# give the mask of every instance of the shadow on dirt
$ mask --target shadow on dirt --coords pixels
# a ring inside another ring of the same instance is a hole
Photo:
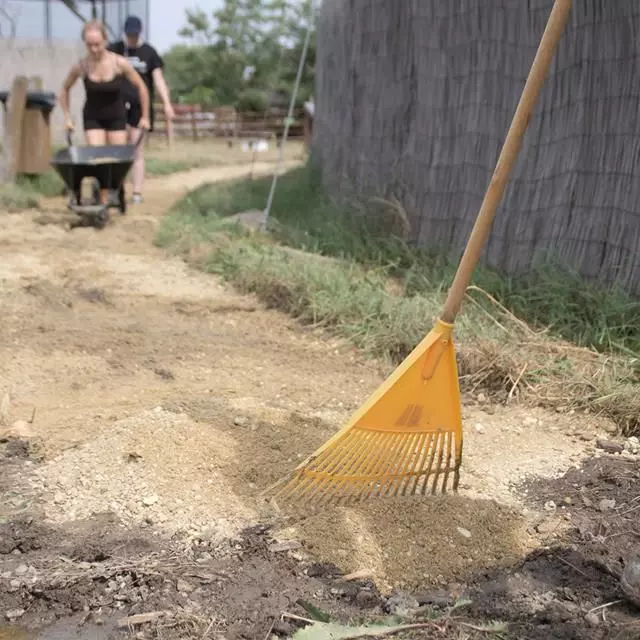
[[[486,638],[487,620],[506,622],[507,634],[493,632],[491,636],[538,640],[629,640],[640,637],[640,611],[633,609],[620,586],[618,574],[640,539],[634,508],[640,495],[639,464],[612,456],[588,461],[581,470],[571,470],[561,479],[537,481],[526,486],[532,503],[548,506],[550,501],[566,505],[562,512],[569,525],[565,532],[542,549],[490,571],[476,570],[466,581],[421,590],[417,584],[409,591],[382,596],[368,580],[345,581],[334,564],[310,562],[294,545],[276,545],[267,526],[245,530],[236,538],[217,543],[203,539],[163,539],[151,526],[128,527],[108,512],[55,529],[44,524],[36,502],[14,504],[3,497],[15,491],[25,464],[38,464],[22,448],[0,444],[0,604],[0,613],[8,624],[0,628],[0,640],[56,640],[74,637],[101,640],[129,637],[176,639],[209,637],[233,640],[291,636],[297,623],[279,620],[284,611],[308,618],[307,601],[343,623],[406,610],[421,619],[431,617],[433,625],[410,637],[457,639],[462,629],[468,638]],[[470,600],[451,616],[451,607],[462,598]],[[417,543],[421,534],[415,531],[411,535]],[[466,550],[458,548],[459,555],[464,559]],[[389,553],[380,539],[380,550]]]

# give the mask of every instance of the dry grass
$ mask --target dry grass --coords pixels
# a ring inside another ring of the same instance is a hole
[[[407,296],[396,279],[390,281],[388,274],[345,260],[331,261],[280,246],[269,236],[245,233],[220,221],[177,214],[166,219],[158,237],[158,244],[172,247],[200,268],[221,275],[242,291],[256,294],[269,306],[289,313],[304,323],[322,327],[349,339],[373,357],[381,358],[390,369],[404,358],[431,327],[441,309],[443,291]],[[595,351],[555,337],[548,330],[535,330],[478,287],[470,287],[463,311],[456,323],[456,341],[461,387],[467,393],[484,393],[495,401],[503,403],[522,401],[560,411],[580,410],[605,416],[613,420],[623,435],[640,433],[640,398],[637,393],[638,363],[636,358]]]
[[[268,151],[254,153],[242,148],[244,140],[240,139],[234,141],[230,148],[228,139],[220,138],[207,138],[196,142],[190,139],[182,138],[176,138],[172,150],[168,145],[165,138],[151,136],[146,148],[147,170],[152,175],[162,175],[192,168],[208,166],[222,166],[238,164],[251,164],[252,162],[275,161],[278,153],[275,143],[271,142]],[[291,158],[304,157],[306,152],[303,143],[295,141],[286,144],[285,158]]]

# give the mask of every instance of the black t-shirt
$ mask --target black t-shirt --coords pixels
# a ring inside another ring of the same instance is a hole
[[[154,91],[154,85],[152,76],[153,70],[164,67],[164,62],[154,47],[146,43],[136,47],[129,47],[122,40],[109,45],[109,50],[126,58],[132,66],[142,77],[146,85],[149,92],[151,107],[153,107]],[[126,101],[136,105],[140,103],[138,90],[128,80],[124,79],[124,84],[123,91]]]

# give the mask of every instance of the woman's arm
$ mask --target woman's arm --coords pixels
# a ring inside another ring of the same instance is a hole
[[[117,55],[119,68],[125,77],[137,88],[139,93],[142,113],[142,119],[144,119],[148,126],[150,114],[150,99],[148,90],[142,78],[125,58]]]
[[[82,74],[80,64],[78,63],[72,67],[63,84],[63,86],[59,96],[59,100],[64,116],[66,126],[69,127],[71,123],[69,107],[70,105],[70,100],[69,98],[71,89]]]

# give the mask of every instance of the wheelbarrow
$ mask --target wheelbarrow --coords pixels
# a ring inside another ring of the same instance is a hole
[[[108,223],[110,216],[109,210],[113,208],[118,209],[123,216],[127,210],[124,182],[134,161],[135,153],[145,134],[140,136],[136,144],[93,146],[73,146],[70,131],[67,136],[68,147],[55,153],[50,163],[65,182],[69,198],[68,208],[79,216],[81,220],[80,225],[102,228]],[[83,197],[82,188],[84,179],[91,179],[91,191],[89,197]],[[100,189],[108,189],[109,196],[106,204],[101,202]]]

